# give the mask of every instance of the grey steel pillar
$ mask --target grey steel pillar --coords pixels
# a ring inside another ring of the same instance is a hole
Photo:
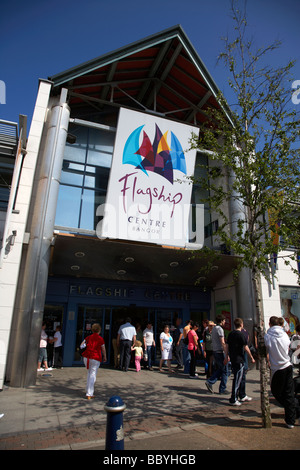
[[[249,268],[242,268],[236,283],[236,291],[237,311],[234,316],[242,318],[244,323],[244,327],[250,335],[251,339],[253,335],[253,327],[256,321],[255,314],[255,305],[253,287],[251,272]],[[238,229],[238,220],[246,220],[245,208],[240,201],[236,193],[231,199],[230,203],[231,235],[234,237]],[[229,186],[232,186],[236,176],[232,173],[229,179]]]
[[[67,90],[63,89],[60,96],[49,112],[39,157],[39,167],[36,185],[34,189],[31,205],[31,215],[29,219],[27,230],[30,234],[29,245],[21,267],[22,272],[19,280],[18,293],[16,301],[16,307],[18,311],[13,321],[15,322],[14,329],[13,348],[11,352],[10,385],[17,387],[27,387],[36,383],[38,352],[46,292],[50,254],[50,248],[52,242],[61,171],[70,115],[70,111],[66,102]]]

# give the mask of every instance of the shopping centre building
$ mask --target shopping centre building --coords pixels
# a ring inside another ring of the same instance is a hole
[[[62,326],[64,367],[82,365],[79,344],[95,322],[100,322],[108,353],[108,364],[113,362],[112,344],[119,324],[128,316],[143,328],[148,320],[152,322],[157,340],[165,322],[173,326],[178,317],[185,323],[190,318],[201,323],[204,318],[214,319],[221,311],[226,317],[226,330],[232,329],[233,319],[240,315],[251,336],[256,322],[251,279],[246,269],[233,284],[232,271],[237,261],[236,257],[215,241],[214,233],[219,221],[201,202],[202,189],[196,183],[191,184],[190,177],[200,171],[196,164],[208,156],[188,147],[192,132],[197,134],[208,117],[207,109],[220,107],[217,97],[218,88],[181,27],[176,26],[39,82],[33,116],[27,138],[26,117],[21,115],[19,125],[2,121],[0,125],[0,234],[2,241],[0,265],[0,390],[5,381],[17,387],[35,384],[41,324],[43,320],[47,322],[47,330],[50,336],[58,324]],[[270,315],[290,315],[292,329],[294,318],[300,318],[299,288],[295,276],[279,257],[277,267],[277,277],[271,285],[263,281],[263,305],[266,324]],[[204,246],[212,247],[218,255],[208,273],[200,275],[207,260],[198,256]],[[230,121],[230,110],[222,110]]]

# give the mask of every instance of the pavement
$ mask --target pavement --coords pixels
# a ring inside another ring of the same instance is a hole
[[[0,394],[0,414],[5,414],[0,420],[0,450],[78,450],[105,450],[107,414],[104,407],[112,396],[118,395],[126,405],[123,415],[124,441],[124,450],[132,452],[144,451],[145,455],[150,451],[183,451],[196,452],[200,450],[214,451],[219,450],[300,450],[300,425],[295,425],[294,429],[287,429],[284,420],[284,410],[278,406],[270,395],[272,427],[267,429],[262,426],[259,371],[255,367],[247,372],[246,392],[253,400],[236,407],[229,404],[229,395],[219,395],[218,390],[219,381],[214,386],[214,394],[209,393],[205,385],[205,376],[203,367],[198,367],[198,378],[191,379],[181,371],[170,373],[165,369],[162,373],[155,367],[153,371],[143,370],[138,373],[133,368],[126,372],[100,366],[95,387],[95,399],[85,400],[86,371],[84,367],[65,368],[51,371],[37,372],[36,385],[26,388],[14,388],[6,384]],[[232,377],[228,378],[227,389],[231,390]]]

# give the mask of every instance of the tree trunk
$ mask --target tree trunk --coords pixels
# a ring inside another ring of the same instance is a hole
[[[258,339],[258,352],[259,356],[260,378],[260,384],[261,404],[262,420],[262,424],[264,428],[271,428],[272,426],[269,398],[268,386],[269,370],[267,363],[266,350],[264,342],[264,333],[261,327],[260,329]]]
[[[265,329],[264,327],[261,289],[261,282],[259,273],[253,273],[253,279],[254,289],[256,300],[257,317],[258,329],[258,353],[259,357],[260,379],[261,408],[262,416],[262,424],[264,428],[271,428],[272,426],[269,398],[268,384],[269,378],[269,369],[267,365],[267,358],[266,349],[264,341],[264,333]]]

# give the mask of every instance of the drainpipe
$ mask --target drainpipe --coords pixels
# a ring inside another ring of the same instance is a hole
[[[23,271],[16,305],[19,309],[15,327],[14,349],[10,380],[10,385],[14,387],[27,387],[36,384],[37,363],[47,284],[51,244],[52,242],[62,164],[69,123],[70,111],[66,103],[67,89],[62,89],[60,97],[50,110],[44,145],[41,157],[41,164],[37,182],[37,186],[30,225],[27,229],[30,234],[29,244],[23,266]]]

